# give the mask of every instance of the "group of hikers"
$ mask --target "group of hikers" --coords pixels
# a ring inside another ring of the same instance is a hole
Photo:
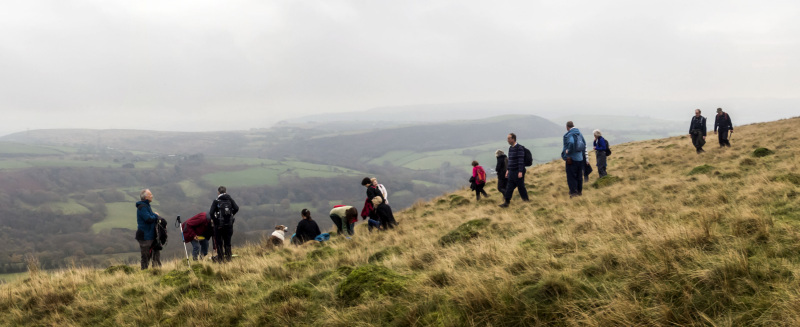
[[[239,208],[224,186],[220,186],[208,213],[200,213],[181,223],[178,216],[184,242],[192,244],[192,255],[195,261],[208,254],[210,238],[217,255],[211,259],[216,262],[229,262],[232,256],[231,241],[235,216]],[[503,194],[504,200],[499,207],[509,207],[514,190],[517,189],[522,201],[530,201],[524,182],[526,167],[534,165],[531,151],[518,143],[516,134],[510,133],[507,137],[509,148],[507,154],[500,150],[495,151],[497,162],[495,170],[498,177],[498,191]],[[149,207],[154,195],[148,188],[141,191],[137,207],[137,229],[136,236],[141,252],[141,269],[147,269],[150,262],[155,266],[161,266],[160,252],[166,241],[166,221]],[[567,131],[563,136],[563,145],[561,157],[564,162],[570,198],[582,196],[583,182],[587,181],[592,168],[588,161],[586,139],[571,120],[565,124]],[[366,188],[366,199],[360,215],[367,222],[370,233],[373,229],[384,230],[393,229],[397,224],[389,205],[387,189],[374,178],[365,177],[360,184]],[[290,243],[299,245],[312,240],[323,241],[329,239],[330,235],[322,232],[308,209],[302,209],[301,214],[302,219],[297,225]],[[338,233],[349,239],[354,233],[354,227],[359,215],[355,206],[337,205],[328,213]],[[610,145],[597,128],[593,133],[597,171],[600,178],[607,175],[607,156],[611,155]],[[706,118],[701,115],[701,110],[697,108],[690,124],[690,136],[698,154],[703,152],[706,134]],[[729,134],[734,131],[730,116],[718,107],[713,131],[719,135],[719,147],[730,147]],[[477,200],[490,195],[483,189],[486,183],[486,171],[474,160],[470,187],[475,191]],[[279,224],[270,236],[268,244],[279,247],[284,244],[288,227]]]
[[[200,260],[208,255],[209,240],[212,240],[216,255],[211,258],[213,262],[229,262],[232,257],[231,241],[235,216],[239,211],[239,207],[231,196],[227,194],[227,187],[221,186],[217,189],[218,195],[214,200],[209,211],[199,213],[181,223],[179,215],[177,221],[181,230],[184,243],[192,243],[192,260]],[[151,262],[153,267],[161,267],[160,252],[166,242],[167,221],[151,208],[153,197],[151,190],[145,189],[140,192],[140,201],[136,202],[137,214],[137,229],[135,237],[139,244],[141,255],[141,269],[147,269]],[[388,201],[386,187],[378,182],[376,178],[365,177],[362,181],[367,190],[365,203],[361,213],[362,218],[367,221],[369,231],[393,229],[397,224]],[[322,233],[316,222],[312,219],[310,209],[301,209],[301,218],[291,238],[291,244],[300,245],[311,240],[325,241],[330,238],[329,233]],[[330,212],[330,217],[337,230],[338,235],[342,235],[349,239],[354,233],[354,226],[358,219],[358,211],[354,206],[336,205]],[[268,239],[267,245],[282,246],[285,241],[285,233],[289,230],[286,226],[278,225]]]

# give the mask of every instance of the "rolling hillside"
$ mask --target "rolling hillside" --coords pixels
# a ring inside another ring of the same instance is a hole
[[[494,188],[496,181],[489,181],[490,199],[476,202],[467,188],[414,206],[395,215],[400,224],[396,231],[368,233],[360,223],[352,240],[333,237],[331,242],[272,250],[257,244],[234,249],[239,258],[230,264],[195,263],[191,273],[181,261],[168,262],[163,268],[141,272],[136,267],[114,266],[104,270],[73,268],[54,273],[36,272],[35,259],[28,262],[33,269],[23,281],[0,285],[0,325],[147,325],[176,326],[396,325],[443,326],[486,325],[500,326],[543,325],[636,326],[668,325],[765,326],[800,325],[800,179],[797,154],[800,149],[800,118],[737,127],[732,148],[717,149],[710,134],[705,154],[696,156],[687,136],[616,145],[609,161],[609,177],[586,184],[583,198],[568,198],[562,163],[557,161],[533,167],[526,178],[532,201],[523,204],[516,195],[509,209],[497,208],[501,196]],[[314,216],[319,222],[329,219],[323,215]]]

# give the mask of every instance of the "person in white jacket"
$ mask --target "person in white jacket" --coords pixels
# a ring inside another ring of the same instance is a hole
[[[388,194],[388,193],[385,187],[381,184],[379,184],[376,178],[372,178],[371,180],[372,184],[373,185],[378,188],[381,192],[385,201],[385,204],[389,205]]]

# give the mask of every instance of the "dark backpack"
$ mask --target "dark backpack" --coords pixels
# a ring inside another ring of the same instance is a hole
[[[522,145],[524,152],[524,166],[528,167],[533,165],[533,159],[532,154],[530,150],[523,146]]]
[[[233,217],[233,213],[232,202],[228,199],[219,199],[217,202],[217,219],[220,225],[232,225],[234,221]]]
[[[607,139],[606,140],[603,136],[602,138],[606,143],[606,147],[607,149],[605,150],[606,156],[612,155],[611,154],[612,152],[610,148],[610,144]]]

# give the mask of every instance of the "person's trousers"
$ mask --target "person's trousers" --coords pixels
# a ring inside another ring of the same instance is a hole
[[[215,227],[215,244],[217,252],[217,260],[224,260],[229,261],[232,255],[231,244],[231,240],[233,232],[233,225],[224,225]]]
[[[692,140],[692,144],[695,146],[696,150],[698,153],[703,151],[702,147],[705,143],[705,141],[703,138],[702,131],[700,130],[692,130],[691,135]]]
[[[482,193],[485,197],[488,197],[488,195],[484,189],[485,185],[485,183],[483,184],[476,184],[475,189],[477,200],[481,200],[480,199]]]
[[[571,164],[566,164],[566,171],[567,179],[569,190],[570,195],[582,195],[583,177],[583,171],[584,161],[575,161],[573,160]]]
[[[207,238],[202,240],[193,240],[191,241],[192,247],[192,255],[194,260],[197,261],[199,256],[206,256],[208,253],[208,242]]]
[[[728,137],[729,139],[729,130],[724,130],[720,129],[719,131],[718,129],[718,134],[720,147],[726,146],[730,147],[731,146]]]
[[[152,260],[153,264],[153,267],[161,267],[160,254],[160,250],[153,250],[152,247],[154,240],[146,240],[142,241],[138,241],[140,247],[141,255],[141,270],[147,269],[150,261]]]
[[[596,157],[596,165],[598,172],[600,178],[607,175],[606,169],[607,165],[607,156],[605,150],[601,150],[599,151],[595,151]]]
[[[508,183],[507,188],[505,194],[505,199],[507,202],[511,200],[514,190],[514,189],[518,189],[520,197],[525,201],[529,200],[527,191],[524,182],[525,175],[525,171],[522,171],[522,178],[518,178],[518,171],[514,171],[508,170]]]
[[[498,177],[498,190],[501,194],[505,194],[506,190],[507,190],[508,180],[509,179],[502,177]]]
[[[337,229],[337,233],[342,236],[345,232],[346,233],[350,235],[354,235],[353,230],[354,223],[346,224],[341,218],[336,215],[330,215],[330,217]]]

